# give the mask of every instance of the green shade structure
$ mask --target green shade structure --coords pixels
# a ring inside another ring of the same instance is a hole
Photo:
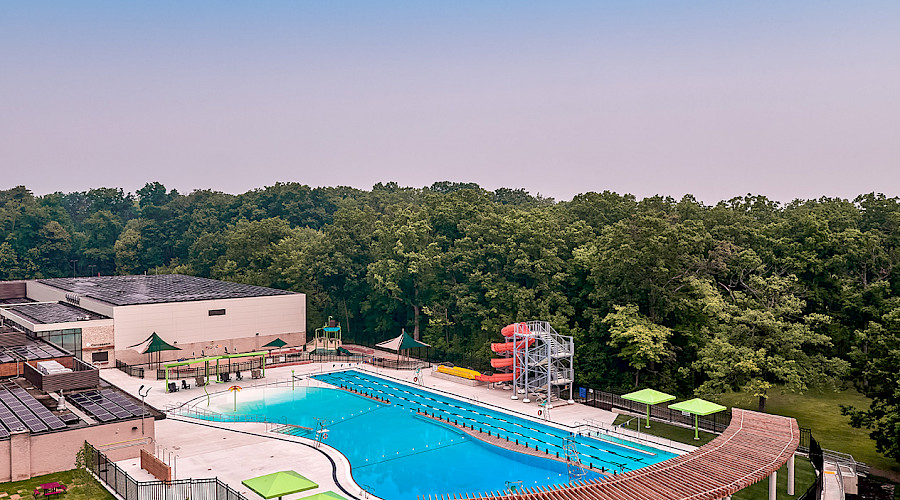
[[[690,413],[694,415],[695,427],[695,440],[699,440],[698,416],[704,416],[728,409],[726,407],[715,403],[698,398],[697,398],[669,405],[669,409]]]
[[[303,497],[298,500],[349,500],[344,497],[338,494],[333,491],[326,491],[328,492],[319,493],[304,497]]]
[[[416,340],[402,329],[401,335],[393,339],[376,344],[376,347],[397,351],[398,355],[398,364],[400,357],[400,352],[403,350],[407,350],[411,348],[422,347],[431,347],[430,345]]]
[[[152,366],[152,354],[157,352],[157,363],[160,363],[161,351],[174,350],[182,350],[164,341],[155,331],[145,341],[128,347],[136,350],[142,354],[150,354],[150,363]]]
[[[624,399],[646,404],[646,428],[650,428],[649,418],[650,414],[650,406],[673,400],[675,396],[651,389],[648,388],[626,394],[620,397]]]
[[[416,340],[403,330],[401,335],[393,339],[378,344],[375,346],[397,351],[418,347],[431,347],[430,345]]]
[[[246,486],[259,495],[264,499],[281,498],[282,496],[318,488],[317,484],[296,472],[292,471],[281,471],[241,481]]]
[[[277,338],[262,346],[262,348],[276,349],[284,347],[288,343],[283,340],[279,338]]]

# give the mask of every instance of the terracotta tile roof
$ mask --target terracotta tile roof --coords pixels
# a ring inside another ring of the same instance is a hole
[[[518,494],[489,494],[472,497],[510,500],[710,500],[721,499],[763,479],[784,465],[798,447],[800,434],[797,422],[791,418],[734,408],[730,426],[713,441],[687,454],[627,473],[599,480],[583,481],[568,485],[534,488]]]

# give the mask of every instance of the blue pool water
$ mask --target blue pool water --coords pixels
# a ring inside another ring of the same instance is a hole
[[[574,436],[569,432],[418,388],[351,370],[314,376],[319,380],[337,387],[347,387],[391,400],[388,405],[343,390],[299,387],[269,394],[264,400],[239,404],[237,410],[228,414],[264,414],[269,421],[283,421],[300,426],[313,428],[322,420],[328,429],[328,444],[341,451],[350,462],[355,481],[385,500],[413,499],[421,495],[480,493],[505,490],[508,481],[528,487],[569,483],[569,473],[565,463],[514,452],[484,443],[448,425],[415,414],[421,411],[515,441],[550,455],[565,457],[564,438],[574,439],[582,462],[618,473],[646,466],[673,457],[670,453],[636,444],[621,445],[582,436]],[[599,474],[587,470],[584,479],[600,478]],[[299,435],[312,436],[312,432],[299,429]]]

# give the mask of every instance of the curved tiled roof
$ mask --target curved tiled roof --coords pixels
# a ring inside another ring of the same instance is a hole
[[[612,500],[635,499],[658,500],[713,500],[723,498],[764,479],[785,464],[798,448],[800,433],[796,419],[734,408],[730,425],[722,434],[707,444],[687,454],[627,473],[598,480],[582,481],[574,484],[530,489],[518,494],[500,494],[477,497],[510,500]]]

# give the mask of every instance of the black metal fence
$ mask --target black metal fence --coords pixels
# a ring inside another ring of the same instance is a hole
[[[116,362],[116,368],[130,376],[134,377],[143,378],[144,376],[144,367],[134,365],[130,365],[122,361],[117,359]]]
[[[607,410],[618,409],[644,415],[648,405],[624,399],[620,395],[595,389],[580,387],[575,390],[575,402]],[[694,415],[686,414],[676,410],[672,410],[662,405],[652,405],[650,413],[651,417],[659,420],[681,424],[694,427]],[[731,414],[727,412],[720,412],[707,417],[699,418],[697,422],[699,428],[708,432],[719,433],[723,432],[730,424]]]
[[[824,461],[823,450],[817,441],[812,437],[811,433],[808,433],[809,439],[809,458],[815,469],[816,479],[810,486],[805,493],[798,497],[798,500],[818,500],[821,498],[824,486]]]
[[[89,443],[85,442],[86,450],[90,452],[90,457],[85,464],[98,479],[126,500],[182,500],[186,499],[199,500],[248,500],[247,498],[216,478],[192,479],[185,479],[169,481],[137,481]]]
[[[246,361],[236,362],[231,362],[228,360],[220,360],[219,364],[210,363],[208,374],[210,378],[215,378],[222,373],[232,373],[249,371],[255,369],[260,369],[262,366],[262,357],[253,357]],[[198,366],[194,367],[186,366],[181,366],[169,369],[168,377],[170,380],[175,379],[187,379],[207,376],[207,371],[205,366]],[[157,380],[166,380],[166,370],[161,368],[156,370],[156,376]]]

